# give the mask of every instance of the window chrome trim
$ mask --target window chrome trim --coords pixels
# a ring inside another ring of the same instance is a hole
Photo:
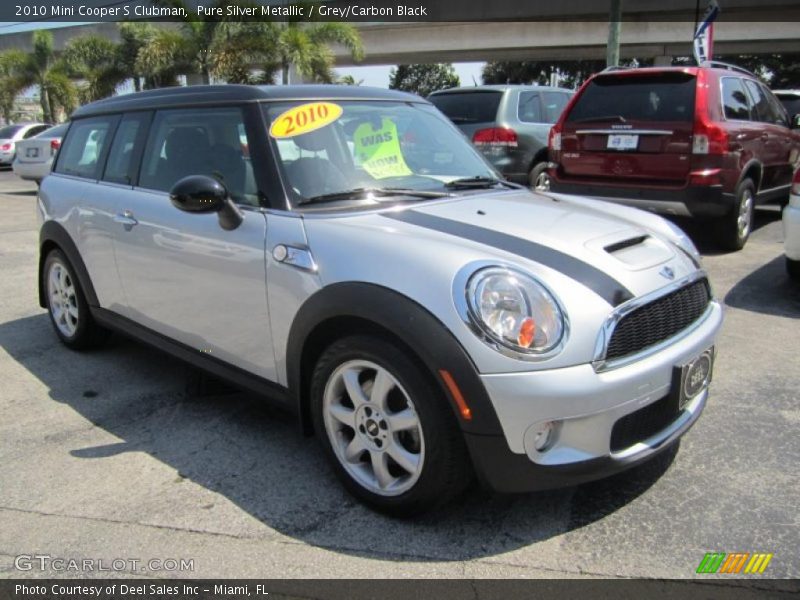
[[[607,135],[671,135],[675,132],[671,130],[645,129],[581,129],[574,132],[578,135],[592,134]]]
[[[707,273],[701,269],[690,275],[647,294],[633,299],[619,306],[606,318],[597,337],[592,365],[595,372],[603,372],[624,366],[660,352],[666,347],[687,336],[697,329],[710,315],[718,303],[715,299],[709,285],[709,289],[711,298],[707,307],[700,317],[687,327],[672,336],[633,354],[610,360],[606,360],[607,349],[614,332],[622,318],[645,305],[702,279],[707,279]]]

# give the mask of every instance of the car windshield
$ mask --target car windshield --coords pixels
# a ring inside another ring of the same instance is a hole
[[[16,133],[22,129],[22,125],[9,125],[11,126],[0,127],[0,139],[8,139],[13,138]]]
[[[382,203],[435,197],[463,189],[493,186],[500,176],[468,142],[461,132],[431,105],[420,103],[376,101],[321,101],[274,102],[264,106],[270,138],[294,205],[357,200]]]

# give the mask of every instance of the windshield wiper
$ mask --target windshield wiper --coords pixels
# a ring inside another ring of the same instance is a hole
[[[469,177],[452,180],[444,184],[445,188],[454,189],[487,188],[492,187],[499,184],[506,185],[506,182],[496,178],[478,176],[473,177]]]
[[[449,195],[443,192],[417,190],[406,188],[376,188],[360,187],[357,188],[310,197],[299,202],[298,205],[306,205],[311,204],[364,198],[371,195],[385,197],[403,195],[421,198],[439,198]]]
[[[613,120],[625,123],[628,121],[621,115],[605,115],[603,116],[588,117],[579,119],[571,120],[571,122],[576,123],[590,122],[599,121],[611,121]]]

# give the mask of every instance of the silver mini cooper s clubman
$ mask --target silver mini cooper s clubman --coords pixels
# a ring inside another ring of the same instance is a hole
[[[692,242],[669,222],[638,210],[581,198],[535,193],[504,181],[438,109],[419,97],[383,90],[342,86],[251,87],[230,85],[158,90],[109,99],[81,107],[73,116],[52,171],[40,186],[40,304],[48,310],[58,337],[76,350],[100,343],[109,329],[124,333],[292,408],[306,433],[316,433],[347,489],[370,506],[399,516],[417,513],[449,500],[476,476],[485,486],[504,493],[574,485],[630,468],[671,446],[697,420],[706,402],[722,314]]]

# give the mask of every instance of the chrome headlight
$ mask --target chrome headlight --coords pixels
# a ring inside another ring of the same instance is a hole
[[[561,342],[565,332],[565,322],[564,315],[555,298],[546,288],[532,277],[517,271],[500,267],[488,267],[475,272],[467,283],[466,295],[470,317],[474,324],[494,342],[504,347],[523,354],[543,354],[555,348]]]

